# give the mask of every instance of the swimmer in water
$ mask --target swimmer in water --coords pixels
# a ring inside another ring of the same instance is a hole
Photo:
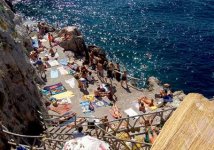
[[[144,64],[142,65],[141,66],[142,69],[147,69],[149,67]]]
[[[145,54],[148,59],[151,59],[152,55],[151,53],[147,53]]]

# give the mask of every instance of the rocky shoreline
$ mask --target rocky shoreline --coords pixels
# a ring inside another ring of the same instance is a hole
[[[67,26],[69,27],[65,27],[58,31],[50,32],[50,33],[54,35],[55,42],[53,43],[54,47],[56,47],[57,50],[60,55],[64,55],[65,54],[60,54],[59,51],[72,51],[75,55],[80,56],[79,66],[81,67],[81,66],[83,62],[88,65],[89,63],[89,56],[91,51],[93,51],[96,57],[100,56],[105,60],[109,62],[110,62],[106,57],[105,52],[101,49],[103,48],[96,47],[98,46],[90,45],[86,46],[83,37],[81,33],[76,27],[72,26]],[[115,94],[118,98],[119,95],[119,101],[121,101],[122,97],[131,97],[127,95],[130,95],[135,98],[135,102],[139,97],[145,96],[149,98],[150,99],[154,99],[156,104],[157,103],[161,100],[156,97],[157,93],[158,94],[164,89],[163,85],[158,79],[154,77],[150,77],[147,82],[147,88],[139,89],[132,84],[134,82],[129,82],[129,87],[132,89],[136,89],[134,90],[138,91],[135,96],[134,93],[128,93],[130,92],[125,93],[122,91],[125,91],[116,81],[112,81],[115,83],[117,91]],[[166,102],[166,107],[178,107],[181,101],[184,99],[185,95],[182,91],[176,91],[172,93],[173,98],[173,102],[167,103]],[[45,47],[46,49],[50,49],[49,44],[47,41],[47,36],[45,36],[44,41],[46,40],[46,42],[41,42]],[[94,91],[98,85],[103,83],[101,82],[91,88],[91,90],[89,87],[89,91]],[[98,80],[100,79],[97,76],[96,72],[92,71],[92,75]],[[62,40],[65,34],[70,37],[72,37],[67,40]],[[46,85],[50,85],[55,83],[54,82],[47,82]],[[136,83],[136,78],[128,76],[131,80],[134,78]],[[75,90],[75,95],[79,95],[78,89],[76,92]],[[48,31],[52,29],[51,24],[47,26],[51,28],[51,29],[47,29]],[[81,94],[81,95],[76,98],[80,99],[84,94]],[[36,28],[37,23],[33,23],[35,27],[31,27]],[[31,28],[30,26],[25,24],[29,28]],[[62,78],[61,80],[57,80],[59,81],[63,80]],[[126,109],[124,107],[122,110]],[[40,40],[43,41],[43,38]],[[120,104],[118,105],[122,105],[124,104]],[[59,47],[56,46],[59,45]],[[73,58],[72,59],[74,62]],[[52,79],[47,79],[50,80]],[[124,94],[119,94],[122,93]]]
[[[35,111],[38,110],[47,113],[44,102],[45,102],[42,98],[37,87],[44,87],[44,85],[40,85],[42,80],[36,73],[35,69],[31,65],[29,59],[30,51],[32,51],[32,42],[30,38],[32,37],[35,31],[31,32],[29,37],[29,28],[27,32],[26,23],[24,27],[20,17],[12,12],[10,7],[2,0],[1,0],[0,9],[1,9],[0,16],[0,45],[1,51],[0,60],[0,97],[1,101],[0,110],[1,121],[11,132],[32,135],[39,135],[42,131],[41,123],[39,125],[39,118]],[[98,55],[103,55],[106,60],[105,53],[101,48],[91,45],[87,46],[81,34],[76,27],[66,27],[58,32],[52,32],[59,46],[65,50],[74,50],[73,52],[79,55],[85,54],[85,58],[77,62],[80,64],[84,61],[89,64],[89,53],[92,49],[97,51]],[[147,84],[147,88],[142,89],[138,89],[129,84],[131,93],[130,93],[123,89],[117,81],[113,81],[113,83],[117,89],[116,95],[118,99],[119,106],[123,109],[126,109],[128,100],[135,102],[140,97],[145,96],[150,99],[154,99],[156,104],[160,100],[155,95],[165,88],[158,79],[154,77],[149,77]],[[185,97],[186,95],[181,91],[172,92],[173,102],[166,103],[164,107],[178,107]],[[73,91],[76,96],[74,99],[80,99],[83,95],[76,86]],[[66,41],[61,41],[60,38],[65,33],[73,37]],[[5,139],[0,139],[0,149],[7,149],[6,146]],[[100,84],[100,82],[92,86],[89,90],[91,93]],[[49,80],[48,84],[53,84],[55,81]],[[101,110],[96,113],[98,114],[103,115]],[[47,40],[45,44],[49,49]],[[98,79],[94,71],[93,75]],[[78,106],[73,109],[80,109]],[[4,135],[1,131],[0,135]],[[62,80],[60,79],[56,81]]]

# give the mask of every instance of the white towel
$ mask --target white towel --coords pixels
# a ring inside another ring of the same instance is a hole
[[[72,78],[64,81],[68,84],[69,84],[69,85],[71,88],[75,88],[75,80],[76,79]]]
[[[58,66],[59,65],[58,61],[54,60],[52,60],[48,61],[48,62],[51,67]]]
[[[131,108],[128,109],[124,110],[125,113],[131,117],[133,116],[137,116],[139,114]]]
[[[61,74],[62,75],[67,75],[68,73],[68,71],[63,68],[65,67],[62,66],[57,68]]]

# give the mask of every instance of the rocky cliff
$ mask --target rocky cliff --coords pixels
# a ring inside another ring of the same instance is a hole
[[[214,148],[214,120],[213,118],[214,114],[214,101],[210,101],[204,97],[200,94],[190,93],[185,98],[178,108],[173,114],[170,118],[165,124],[155,142],[153,146],[152,145],[152,150],[178,150],[176,149],[185,150],[213,150]]]
[[[27,134],[38,134],[41,132],[42,128],[39,122],[38,116],[35,110],[40,110],[42,105],[37,87],[34,81],[35,73],[28,61],[26,54],[26,52],[31,49],[30,45],[30,38],[27,36],[25,28],[21,25],[22,23],[20,17],[14,14],[10,7],[6,4],[4,0],[0,0],[0,113],[2,124],[4,124],[10,131],[18,133]],[[0,149],[4,149],[2,141],[5,141],[0,139]],[[2,135],[0,138],[4,138]]]
[[[60,31],[59,36],[63,36],[63,35],[67,37],[66,40],[64,40],[60,42],[60,46],[66,50],[72,51],[77,55],[82,56],[80,55],[85,55],[86,62],[87,61],[89,61],[89,57],[88,50],[87,48],[84,40],[83,37],[78,29],[74,26],[69,26],[64,28]]]

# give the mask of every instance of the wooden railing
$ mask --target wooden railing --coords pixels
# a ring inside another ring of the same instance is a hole
[[[79,123],[84,127],[84,132],[96,137],[104,141],[108,142],[113,150],[118,149],[133,150],[131,149],[139,150],[143,149],[145,150],[149,150],[152,144],[141,141],[137,141],[133,139],[138,135],[145,137],[146,131],[145,129],[149,126],[157,127],[161,128],[169,117],[170,117],[172,113],[176,108],[169,108],[154,112],[146,113],[140,115],[134,116],[128,116],[124,118],[112,120],[104,123],[100,123],[92,125],[89,125],[87,119],[95,119],[88,117],[78,117],[74,113],[75,121],[75,126],[72,128],[63,127],[59,127],[59,121],[61,117],[65,117],[71,114],[70,113],[61,116],[51,115],[47,115],[41,116],[42,121],[46,128],[47,128],[43,135],[36,136],[16,134],[8,131],[6,127],[2,126],[2,130],[6,136],[10,145],[14,146],[18,146],[22,145],[29,149],[41,150],[50,149],[62,149],[64,143],[74,138],[72,134],[78,124],[76,119],[83,118],[83,121]],[[119,138],[117,135],[121,133],[125,133],[129,136],[127,139]],[[47,130],[51,127],[53,127],[53,132]],[[70,132],[65,133],[61,132],[65,129]],[[51,122],[54,121],[54,124]]]

